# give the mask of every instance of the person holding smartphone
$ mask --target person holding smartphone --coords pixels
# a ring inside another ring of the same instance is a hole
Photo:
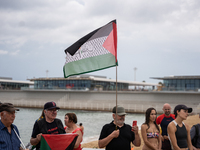
[[[140,146],[141,144],[141,140],[138,131],[138,127],[137,125],[132,127],[129,125],[124,123],[126,113],[124,108],[120,106],[117,106],[117,114],[116,111],[116,107],[113,108],[113,118],[114,120],[110,123],[103,126],[98,142],[99,148],[103,148],[106,147],[106,150],[130,150],[131,148],[130,144],[131,142],[136,146]]]

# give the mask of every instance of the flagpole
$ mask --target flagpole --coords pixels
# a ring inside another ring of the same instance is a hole
[[[117,113],[117,87],[118,89],[117,82],[117,64],[116,67],[116,115]]]
[[[117,83],[117,64],[116,67],[116,131],[117,129],[117,86],[118,88]]]
[[[19,136],[14,128],[13,129],[16,135],[20,141],[23,149],[25,150],[26,148],[24,144]]]

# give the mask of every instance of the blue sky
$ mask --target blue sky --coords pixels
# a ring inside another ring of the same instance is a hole
[[[126,0],[55,0],[36,0],[32,1],[22,0],[0,0],[0,77],[11,77],[15,80],[24,80],[32,78],[46,77],[46,70],[48,70],[48,77],[63,77],[63,68],[65,61],[65,55],[64,50],[76,41],[83,36],[115,19],[117,20],[118,40],[118,80],[134,81],[134,68],[137,67],[136,76],[136,80],[156,83],[160,82],[149,77],[162,77],[172,75],[200,75],[200,69],[198,69],[200,62],[200,1],[196,0]],[[110,68],[105,70],[95,72],[90,74],[106,76],[115,80],[115,68]]]

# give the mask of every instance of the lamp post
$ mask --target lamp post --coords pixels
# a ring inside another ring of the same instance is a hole
[[[46,70],[46,78],[48,78],[48,72],[50,71]]]
[[[137,68],[135,66],[134,71],[134,81],[136,81],[136,72]]]
[[[136,81],[136,72],[137,68],[135,66],[134,71],[134,81]],[[137,88],[136,89],[136,84],[135,87],[135,92]]]

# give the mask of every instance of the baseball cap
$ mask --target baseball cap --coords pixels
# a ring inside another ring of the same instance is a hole
[[[126,115],[126,113],[124,108],[120,106],[117,106],[117,115],[121,116],[122,115]],[[116,106],[115,106],[112,111],[114,113],[116,113]]]
[[[15,108],[13,104],[9,103],[2,103],[0,106],[0,112],[4,111],[11,112],[15,111],[19,111],[19,109]]]
[[[47,102],[44,106],[44,110],[47,109],[53,109],[54,108],[59,109],[61,108],[57,107],[55,102]]]
[[[191,113],[193,109],[186,106],[182,104],[178,105],[174,108],[174,113],[175,115],[178,109],[180,112],[181,109],[188,110],[188,113]]]

